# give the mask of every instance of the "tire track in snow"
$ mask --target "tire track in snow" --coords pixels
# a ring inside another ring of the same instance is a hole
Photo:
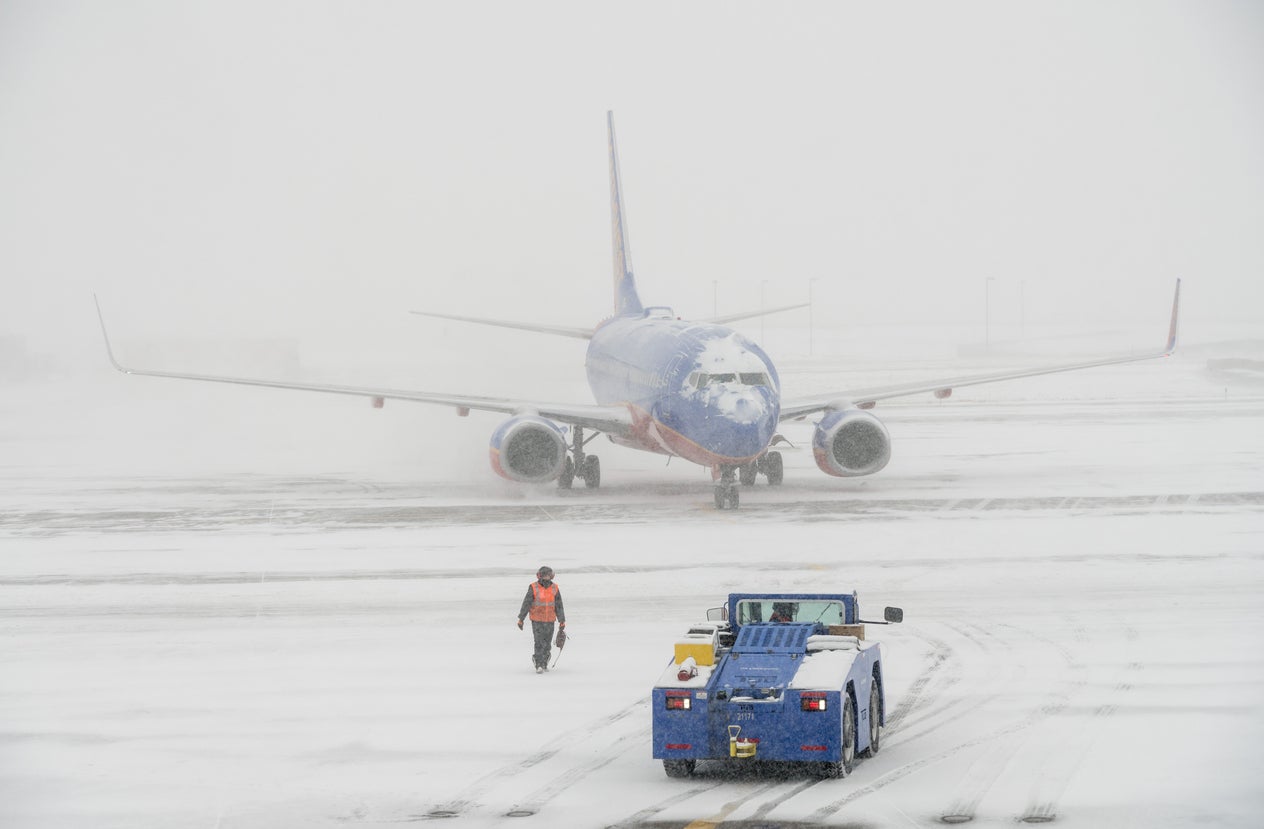
[[[1138,632],[1131,626],[1124,626],[1125,659],[1115,672],[1114,685],[1106,703],[1098,706],[1089,717],[1079,723],[1078,727],[1061,731],[1059,740],[1046,752],[1044,761],[1035,772],[1027,807],[1019,818],[1023,823],[1050,823],[1056,818],[1058,805],[1066,789],[1100,733],[1104,719],[1112,716],[1118,709],[1118,699],[1132,690],[1131,676],[1143,668],[1142,662],[1128,661],[1131,644],[1138,639]]]
[[[807,824],[824,823],[849,803],[880,790],[914,773],[970,748],[1017,735],[1066,707],[1074,687],[1083,686],[1084,680],[1071,683],[1049,703],[1031,711],[1021,720],[992,730],[886,772],[873,782],[852,790],[842,797],[817,808],[804,819]],[[956,720],[956,716],[944,717],[954,712],[957,706],[949,704],[919,717],[917,721],[930,724],[918,733],[909,736],[904,732],[884,742],[884,748],[894,741],[898,745],[920,742],[929,734]],[[912,695],[906,696],[902,711],[911,719],[913,713],[924,711],[924,704],[918,701],[947,661],[946,655],[944,660],[937,660],[915,681]],[[1071,652],[1057,642],[1023,629],[1022,633],[1046,643],[1058,651],[1069,664],[1073,661]],[[1003,689],[974,701],[968,708],[973,709],[1000,696]],[[931,643],[953,652],[948,643],[926,636]],[[1005,653],[1006,646],[1002,643],[997,650],[984,646],[985,652]],[[802,786],[794,795],[807,791],[813,786]],[[978,637],[969,635],[963,638],[980,643]],[[783,805],[790,797],[782,797],[775,805]],[[1002,687],[1007,680],[998,677],[996,684]],[[975,630],[987,633],[976,626],[969,626]]]
[[[494,787],[502,786],[506,780],[543,764],[557,756],[565,747],[583,744],[608,733],[610,728],[647,707],[650,701],[647,697],[586,725],[556,736],[534,753],[521,760],[492,770],[468,785],[450,800],[432,807],[427,813],[412,816],[416,819],[450,818],[465,814],[480,807],[483,796]],[[613,746],[602,752],[595,758],[554,778],[550,783],[529,795],[525,802],[543,804],[582,779],[590,772],[607,764],[636,745],[636,741],[616,734]],[[528,807],[515,805],[514,809]]]
[[[951,824],[965,823],[974,819],[981,803],[1016,755],[1030,739],[1029,735],[1015,732],[1003,736],[1001,745],[988,748],[979,754],[967,769],[958,795],[941,814],[941,821]],[[1042,642],[1057,652],[1063,660],[1061,675],[1077,678],[1064,684],[1062,690],[1049,702],[1034,711],[1025,721],[1031,726],[1063,712],[1072,700],[1088,683],[1076,654],[1060,642],[1029,630],[1001,624],[1004,629],[1023,633],[1026,638]],[[1081,641],[1088,633],[1081,625],[1072,629],[1076,639]],[[1029,807],[1023,819],[1031,818],[1030,822],[1042,822]]]
[[[883,748],[921,742],[930,735],[958,720],[961,712],[977,709],[1000,697],[1016,673],[1026,670],[1005,658],[1011,645],[979,625],[967,623],[953,628],[954,638],[975,644],[982,654],[998,656],[981,670],[990,678],[991,693],[972,699],[961,699],[940,703],[939,699],[950,689],[961,681],[965,669],[959,657],[960,649],[937,637],[920,635],[933,648],[934,658],[931,665],[920,675],[902,701],[898,712],[888,718],[888,728],[899,723],[902,727],[889,735],[884,731]],[[807,821],[820,821],[823,815],[832,814],[848,802],[883,787],[924,766],[926,762],[916,761],[888,772],[873,783],[853,791],[841,800],[819,808],[808,817]],[[801,785],[761,806],[752,817],[755,821],[765,819],[773,810],[825,780]],[[1010,677],[1001,668],[1010,667]]]
[[[1026,739],[1020,732],[1001,737],[995,746],[985,746],[966,770],[957,795],[949,807],[943,810],[940,819],[946,823],[964,823],[973,819],[979,804],[990,790]],[[1005,651],[1013,647],[1013,639],[1005,643],[993,631],[985,631],[987,636],[997,639],[1000,650]],[[1017,680],[1026,669],[1020,665],[1013,680]],[[1017,631],[1013,626],[1001,625],[1004,630]],[[1024,639],[1035,638],[1025,633]],[[992,697],[1000,696],[1000,691]]]

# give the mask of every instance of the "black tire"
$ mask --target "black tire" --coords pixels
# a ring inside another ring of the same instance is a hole
[[[587,456],[583,464],[582,477],[586,487],[595,489],[599,487],[601,475],[599,458],[596,456]]]
[[[844,704],[842,738],[842,759],[840,764],[842,769],[840,777],[850,773],[853,769],[856,755],[856,722],[855,705],[850,696],[845,693],[842,698]]]
[[[784,477],[784,473],[783,458],[779,452],[768,452],[765,457],[764,474],[766,475],[769,485],[776,486],[782,484]]]
[[[869,758],[875,756],[880,750],[882,713],[882,700],[878,681],[875,676],[871,683],[871,689],[868,714],[869,720],[869,746],[861,753],[862,757]]]
[[[575,465],[573,460],[569,455],[564,458],[562,469],[557,480],[558,489],[571,489],[575,476]]]
[[[756,462],[750,462],[739,467],[739,477],[740,483],[744,486],[751,486],[755,484],[757,475],[757,466]]]
[[[837,762],[825,762],[817,764],[815,770],[818,776],[827,779],[836,779],[844,777],[853,770],[855,758],[856,726],[854,707],[849,696],[845,692],[842,696],[843,702],[842,745],[842,759]]]
[[[691,776],[694,772],[696,761],[692,759],[685,760],[663,760],[666,775],[670,778],[683,778]]]
[[[736,510],[740,504],[739,488],[733,485],[721,485],[715,487],[715,504],[717,509],[722,510]]]

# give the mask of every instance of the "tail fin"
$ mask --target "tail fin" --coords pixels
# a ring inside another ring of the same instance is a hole
[[[613,259],[614,310],[616,315],[641,313],[643,308],[636,289],[632,268],[618,160],[612,111],[608,111],[608,127]]]

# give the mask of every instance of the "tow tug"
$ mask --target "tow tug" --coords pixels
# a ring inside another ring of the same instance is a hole
[[[870,757],[878,753],[885,714],[881,644],[865,639],[865,625],[900,623],[903,609],[886,607],[883,622],[861,621],[856,592],[831,594],[784,593],[731,593],[724,607],[709,609],[706,622],[693,625],[675,644],[675,653],[652,690],[653,758],[662,760],[667,777],[680,778],[692,775],[699,759],[747,763],[770,761],[801,763],[823,778],[838,778],[852,772],[856,756]]]

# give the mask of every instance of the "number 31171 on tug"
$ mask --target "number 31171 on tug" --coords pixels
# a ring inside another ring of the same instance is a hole
[[[769,761],[804,763],[822,777],[842,777],[851,771],[857,754],[868,757],[878,753],[885,714],[883,670],[880,644],[865,640],[865,625],[902,622],[902,609],[886,607],[882,623],[861,621],[856,594],[737,594],[731,594],[725,607],[708,611],[708,622],[695,625],[675,643],[675,654],[652,690],[653,758],[662,760],[669,778],[693,775],[698,760],[750,763]]]

